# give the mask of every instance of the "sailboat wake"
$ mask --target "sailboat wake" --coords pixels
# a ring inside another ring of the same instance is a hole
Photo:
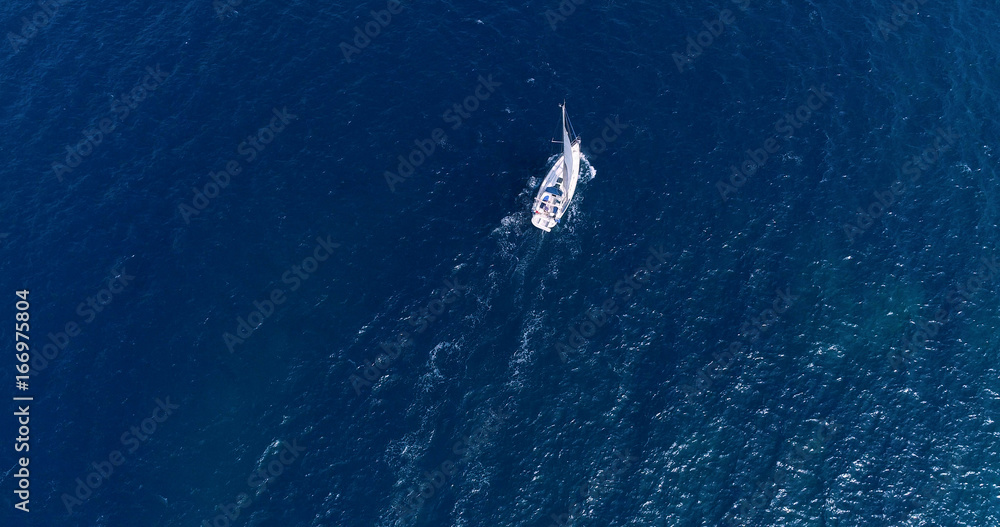
[[[585,154],[581,154],[581,165],[584,169],[584,173],[587,177],[581,181],[588,182],[596,179],[596,168],[592,165],[588,159]]]

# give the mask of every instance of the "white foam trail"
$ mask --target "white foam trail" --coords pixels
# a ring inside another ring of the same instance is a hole
[[[581,153],[581,159],[583,162],[585,167],[588,169],[586,175],[590,176],[584,181],[591,181],[596,179],[596,173],[597,173],[596,169],[589,161],[585,154]]]

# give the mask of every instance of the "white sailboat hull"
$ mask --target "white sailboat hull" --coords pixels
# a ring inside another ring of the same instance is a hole
[[[571,157],[570,163],[566,163],[566,154],[560,155],[547,174],[541,185],[533,204],[532,224],[543,231],[550,232],[553,227],[557,225],[568,208],[574,195],[579,177],[579,173],[581,154],[581,140],[573,141],[570,148],[566,149]]]

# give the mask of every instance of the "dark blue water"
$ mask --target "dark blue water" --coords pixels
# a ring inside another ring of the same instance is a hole
[[[814,3],[717,0],[700,5],[596,1],[324,4],[286,0],[141,4],[65,1],[37,4],[19,0],[1,6],[2,221],[4,397],[30,396],[30,513],[18,511],[15,403],[1,421],[3,526],[404,526],[997,525],[1000,520],[998,326],[997,54],[1000,48],[997,6],[983,0]],[[589,162],[571,209],[558,230],[546,235],[529,224],[530,203],[554,154],[564,99]],[[19,289],[29,289],[33,370],[28,391],[15,389],[14,319]]]

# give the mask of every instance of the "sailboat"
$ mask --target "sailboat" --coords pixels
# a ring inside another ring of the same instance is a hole
[[[561,105],[562,113],[562,137],[563,153],[551,168],[542,183],[533,205],[532,224],[541,229],[548,232],[560,222],[561,218],[565,213],[573,197],[579,176],[581,152],[581,139],[573,132],[567,115],[565,102]]]

